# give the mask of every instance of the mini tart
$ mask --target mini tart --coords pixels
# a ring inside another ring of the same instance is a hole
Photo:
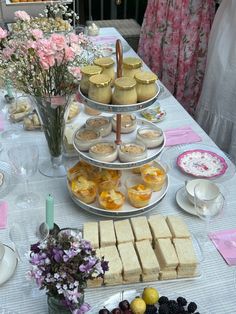
[[[97,143],[101,140],[101,137],[99,131],[97,131],[90,129],[83,129],[85,128],[78,130],[75,135],[75,141],[78,148],[82,151],[88,151],[90,146]]]
[[[141,169],[141,173],[143,180],[148,187],[150,187],[153,191],[157,191],[161,190],[163,185],[164,185],[166,179],[166,175],[165,171],[157,167],[151,166],[149,167],[143,168]]]
[[[112,162],[116,160],[118,155],[118,152],[116,144],[112,142],[102,142],[93,145],[90,147],[89,152],[90,156],[96,160],[102,161],[105,162]]]
[[[125,144],[121,144],[119,148],[119,158],[121,162],[132,162],[144,159],[147,155],[147,150],[145,145],[141,143],[123,143]]]
[[[71,182],[70,186],[73,193],[78,199],[87,204],[93,203],[95,201],[96,197],[97,190],[95,182],[89,180],[85,177],[81,176],[76,179],[71,181]]]
[[[128,188],[128,195],[130,203],[135,207],[138,208],[144,207],[148,205],[152,195],[152,191],[150,187],[148,187],[143,184],[138,184]]]
[[[137,123],[136,116],[133,114],[122,114],[121,117],[121,133],[125,133],[124,134],[133,132],[136,128],[137,127]],[[114,131],[116,131],[116,127],[117,119],[116,121],[116,116],[115,114],[112,118],[112,127]]]
[[[86,122],[86,126],[84,126],[88,129],[92,129],[92,130],[100,132],[100,135],[103,137],[107,136],[111,133],[112,129],[112,127],[111,122],[109,118],[100,116],[101,117],[95,117],[89,118]]]
[[[142,127],[137,130],[136,140],[139,141],[143,142],[147,147],[148,148],[154,148],[162,144],[163,140],[164,140],[163,131],[159,128],[146,127]]]
[[[99,202],[102,207],[103,208],[107,210],[119,210],[123,205],[125,200],[125,196],[120,192],[113,189],[112,189],[108,191],[102,191],[99,195]]]

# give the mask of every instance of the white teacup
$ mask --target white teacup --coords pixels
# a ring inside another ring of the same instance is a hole
[[[0,241],[0,264],[1,266],[2,261],[4,257],[5,251],[5,247]]]
[[[209,180],[205,179],[193,179],[195,180],[186,181],[185,187],[187,196],[190,202],[194,205],[194,190],[196,185],[198,184],[202,186],[202,190],[207,190],[209,194],[209,198],[217,198],[220,194],[220,190],[218,186],[216,184]]]

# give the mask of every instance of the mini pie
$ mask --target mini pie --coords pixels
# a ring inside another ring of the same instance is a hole
[[[79,177],[71,182],[71,189],[74,195],[83,202],[87,204],[93,203],[95,201],[96,197],[97,190],[95,182],[91,181],[86,178],[82,176]]]
[[[129,200],[132,205],[137,208],[140,208],[148,205],[152,195],[152,190],[148,187],[142,184],[138,184],[128,188],[128,194]]]
[[[119,210],[123,205],[125,200],[125,196],[120,192],[113,189],[109,191],[102,191],[99,196],[99,202],[102,207],[107,210]]]
[[[165,171],[157,167],[151,166],[140,169],[142,170],[141,171],[141,174],[143,179],[147,186],[148,186],[154,191],[160,191],[165,182],[166,178],[166,175]]]

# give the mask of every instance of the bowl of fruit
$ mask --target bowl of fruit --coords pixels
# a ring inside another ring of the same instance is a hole
[[[204,307],[204,310],[198,306],[195,302],[189,301],[183,296],[174,296],[172,295],[168,297],[163,295],[160,295],[156,288],[150,287],[145,287],[141,294],[134,290],[123,291],[112,296],[106,301],[102,304],[92,310],[92,314],[159,314],[210,314]]]

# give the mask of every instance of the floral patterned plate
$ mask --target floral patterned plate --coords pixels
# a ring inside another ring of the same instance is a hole
[[[177,158],[177,164],[180,169],[184,172],[195,177],[211,178],[216,177],[223,175],[227,171],[228,166],[224,158],[213,152],[207,150],[199,149],[189,150],[181,154]]]

